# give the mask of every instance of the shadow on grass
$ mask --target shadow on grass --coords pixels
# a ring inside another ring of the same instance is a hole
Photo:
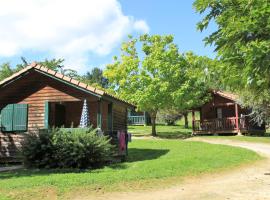
[[[191,132],[157,132],[157,136],[156,136],[157,138],[168,139],[186,139],[192,137],[191,134]],[[152,135],[150,134],[137,134],[136,133],[132,134],[133,136],[138,137],[147,137]]]
[[[145,149],[131,148],[128,150],[128,154],[126,162],[110,165],[107,167],[114,169],[125,169],[129,167],[126,163],[130,163],[140,161],[152,160],[157,159],[164,155],[168,153],[170,151],[167,149]]]
[[[77,173],[99,173],[103,170],[100,168],[95,170],[87,169],[35,169],[24,169],[16,170],[5,172],[0,173],[0,180],[2,179],[6,179],[24,177],[45,176],[47,176],[53,174]],[[109,165],[107,167],[118,170],[125,169],[129,167],[126,163],[130,163],[140,161],[150,160],[157,159],[162,156],[168,153],[170,151],[166,149],[146,149],[130,148],[129,150],[129,154],[127,158],[126,162]]]
[[[170,151],[167,149],[146,149],[130,148],[128,151],[129,154],[127,158],[127,162],[133,162],[149,160],[157,159],[162,156],[168,153]]]

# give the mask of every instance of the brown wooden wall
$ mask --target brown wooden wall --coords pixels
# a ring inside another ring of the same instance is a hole
[[[87,99],[89,108],[90,122],[96,127],[97,122],[98,102],[97,104],[98,98],[97,97],[72,87],[34,71],[32,71],[27,76],[15,81],[4,88],[1,88],[0,95],[0,110],[8,104],[17,103],[28,104],[28,132],[34,132],[40,129],[44,128],[45,101],[63,103],[66,107],[66,120],[65,125],[70,126],[72,122],[76,128],[79,124],[82,108],[83,100]],[[0,133],[0,162],[3,157],[11,155],[14,156],[18,148],[20,148],[20,142],[24,139],[25,133]],[[121,104],[114,103],[113,110],[113,130],[127,130],[127,115],[126,108]],[[102,123],[102,129],[106,131],[107,127],[108,101],[103,100],[101,101]],[[50,112],[50,120],[53,120],[53,116]],[[52,107],[50,111],[53,111]]]
[[[18,152],[21,147],[21,142],[23,141],[24,137],[24,135],[22,134],[6,134],[0,133],[0,163],[3,162],[10,161],[8,162],[12,161],[16,162],[17,161],[20,159],[18,153]]]
[[[201,107],[201,118],[202,120],[213,119],[217,118],[217,108],[222,108],[222,112],[223,118],[231,117],[235,117],[235,101],[233,101],[231,100],[218,95],[213,95],[211,100],[207,103]],[[246,112],[246,110],[241,108],[239,105],[239,112],[238,110],[239,116],[239,118],[241,114],[245,114]],[[230,105],[225,105],[228,104]]]
[[[117,105],[114,104],[113,107],[113,130],[123,130],[127,131],[127,108]]]

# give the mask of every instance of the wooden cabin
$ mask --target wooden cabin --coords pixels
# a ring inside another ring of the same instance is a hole
[[[41,129],[47,129],[50,127],[64,127],[66,128],[79,126],[82,111],[83,101],[87,100],[91,125],[95,128],[101,128],[104,133],[109,134],[117,132],[118,130],[127,131],[127,109],[134,109],[134,106],[103,91],[46,68],[34,63],[8,78],[0,82],[0,106],[1,116],[0,139],[0,161],[15,160],[22,141],[27,133],[32,132],[37,132]]]
[[[210,101],[200,107],[196,108],[192,110],[192,124],[193,134],[236,134],[259,133],[265,133],[265,125],[259,125],[251,120],[249,116],[252,110],[245,108],[241,107],[237,102],[238,96],[234,94],[226,92],[220,91],[211,91],[211,97]],[[195,111],[199,112],[200,119],[196,119]]]

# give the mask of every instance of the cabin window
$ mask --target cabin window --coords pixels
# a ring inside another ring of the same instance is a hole
[[[222,119],[222,108],[217,108],[217,117],[218,119]]]
[[[28,111],[28,105],[26,104],[9,104],[1,110],[1,131],[6,132],[22,132],[27,131]]]

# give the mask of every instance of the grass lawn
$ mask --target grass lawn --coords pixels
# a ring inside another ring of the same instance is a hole
[[[13,172],[8,172],[0,173],[0,200],[15,199],[25,199],[29,200],[33,199],[37,200],[42,199],[73,199],[77,195],[89,194],[94,191],[129,190],[136,188],[146,188],[152,185],[157,187],[167,180],[171,180],[178,181],[187,176],[195,176],[203,173],[207,173],[238,166],[241,164],[261,159],[256,153],[245,149],[220,145],[216,145],[198,142],[175,140],[143,139],[139,139],[133,141],[130,145],[128,158],[127,162],[109,166],[102,169],[77,172],[70,172],[43,170],[20,170]]]
[[[238,141],[251,142],[262,143],[266,143],[270,144],[270,138],[269,136],[265,137],[261,136],[202,136],[202,138],[213,139],[220,139],[233,140]]]
[[[186,138],[191,136],[192,131],[191,129],[187,129],[182,125],[169,126],[161,125],[157,125],[157,127],[156,128],[158,137],[163,138]],[[150,126],[128,126],[128,132],[132,133],[135,136],[150,136],[151,134],[152,127]]]
[[[156,128],[158,137],[163,138],[173,139],[174,138],[181,138],[183,139],[191,136],[192,130],[192,117],[190,112],[188,115],[188,120],[189,128],[184,128],[184,120],[183,116],[180,120],[176,121],[176,125],[174,126],[167,126],[163,124],[159,124]],[[133,135],[138,137],[141,136],[151,136],[151,131],[152,127],[150,126],[146,126],[140,125],[142,126],[128,126],[128,131],[133,134]],[[197,111],[195,114],[198,115]]]

